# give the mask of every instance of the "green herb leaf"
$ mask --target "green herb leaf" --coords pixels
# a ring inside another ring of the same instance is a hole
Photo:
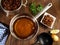
[[[37,14],[36,4],[34,3],[33,2],[30,6],[30,9],[31,11],[34,15]]]
[[[38,12],[42,10],[43,8],[40,4],[39,6],[38,4],[37,9]]]
[[[31,3],[30,8],[30,9],[33,15],[34,14],[35,15],[43,9],[42,5],[38,5],[37,8],[35,3]]]

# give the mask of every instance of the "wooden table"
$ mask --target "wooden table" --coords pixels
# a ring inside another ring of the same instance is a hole
[[[37,4],[35,5],[42,4],[44,8],[44,6],[45,6],[50,2],[52,2],[53,5],[47,12],[51,14],[56,17],[56,21],[53,28],[56,29],[60,29],[60,0],[28,0],[28,2],[27,7],[22,7],[19,11],[19,13],[27,13],[31,14],[29,10],[29,3],[34,2]],[[8,25],[9,25],[10,21],[13,17],[15,14],[11,14],[7,17],[6,18],[6,14],[0,7],[0,22],[2,22]],[[10,34],[7,40],[6,45],[21,45],[21,41],[20,41],[16,39],[12,36],[10,35],[12,34]],[[39,34],[43,32],[49,32],[47,31],[52,30],[48,28],[39,23],[40,24],[39,33]],[[35,42],[35,38],[30,39],[32,40],[26,41],[25,40],[24,45],[30,45],[34,43]],[[60,40],[57,42],[53,42],[53,45],[60,45]],[[60,33],[56,34],[60,37]]]

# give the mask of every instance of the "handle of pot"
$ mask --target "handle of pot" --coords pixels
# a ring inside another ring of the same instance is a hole
[[[41,13],[39,13],[35,16],[35,20],[38,18],[49,9],[52,5],[52,3],[49,3],[44,9],[39,12]]]
[[[9,12],[6,12],[6,16],[8,17],[9,16]]]
[[[22,6],[26,7],[26,5],[28,2],[29,1],[25,0],[25,3],[23,3],[23,0],[21,0],[21,2]]]

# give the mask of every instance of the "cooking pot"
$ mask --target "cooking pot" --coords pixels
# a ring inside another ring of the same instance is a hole
[[[12,13],[16,12],[22,8],[22,6],[25,6],[26,8],[27,1],[27,0],[26,1],[24,4],[23,1],[24,0],[21,0],[21,4],[20,5],[17,9],[10,11],[3,8],[2,4],[2,0],[0,0],[0,5],[4,12],[6,12],[6,16],[7,16],[11,13]]]

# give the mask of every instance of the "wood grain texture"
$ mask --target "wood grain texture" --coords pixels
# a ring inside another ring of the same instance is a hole
[[[31,12],[29,10],[29,5],[31,2],[35,2],[37,4],[35,5],[42,4],[44,8],[45,5],[46,6],[50,1],[53,5],[47,12],[51,14],[56,17],[56,21],[53,28],[56,29],[60,29],[60,0],[28,0],[28,2],[27,7],[22,7],[19,11],[18,13],[22,14],[20,13],[26,13],[31,14]],[[10,34],[6,43],[6,45],[22,45],[22,43],[25,45],[29,45],[33,44],[36,40],[36,38],[31,38],[33,39],[29,40],[23,42],[14,38],[14,37],[10,35],[12,34]],[[6,14],[0,7],[0,22],[2,22],[8,25],[9,25],[10,21],[13,17],[15,14],[11,14],[7,17],[6,18]],[[39,30],[39,34],[43,32],[49,32],[47,31],[52,30],[48,28],[39,23],[40,27]],[[60,40],[57,42],[53,42],[53,45],[60,45]],[[56,34],[60,37],[60,33]],[[17,14],[17,13],[16,12],[16,14]]]

